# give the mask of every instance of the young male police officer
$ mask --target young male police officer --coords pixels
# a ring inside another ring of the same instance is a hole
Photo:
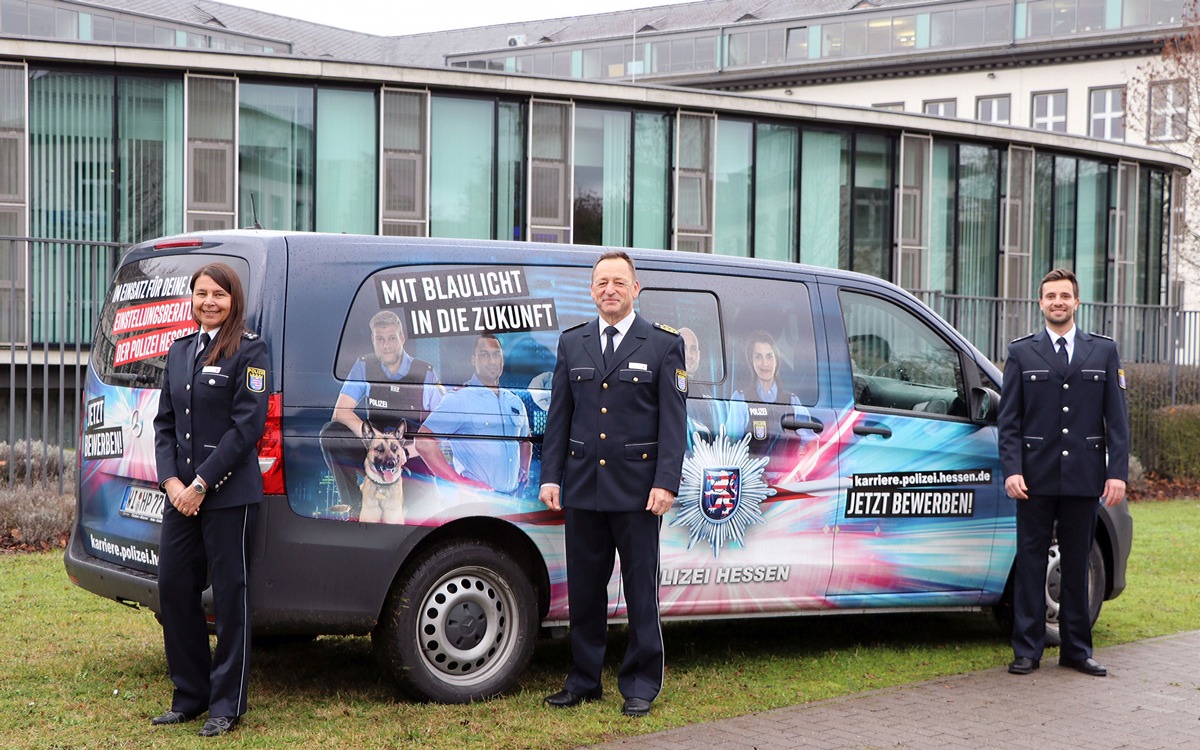
[[[602,697],[601,671],[606,645],[608,582],[614,566],[614,553],[619,554],[629,621],[628,647],[617,680],[624,699],[623,714],[644,717],[661,689],[664,669],[663,643],[659,619],[659,534],[662,515],[672,506],[680,481],[685,448],[687,375],[682,339],[675,330],[651,324],[632,311],[640,288],[632,260],[620,251],[604,253],[593,267],[591,293],[600,317],[561,333],[543,444],[541,500],[551,510],[565,509],[566,552],[570,630],[573,665],[562,690],[544,699],[549,706],[567,708]]]
[[[1124,499],[1128,464],[1128,427],[1124,389],[1125,382],[1115,343],[1107,337],[1080,331],[1073,323],[1079,301],[1077,280],[1071,271],[1057,268],[1045,275],[1039,289],[1039,303],[1047,328],[1014,341],[1009,345],[999,416],[1000,457],[1007,495],[1016,499],[1017,553],[1014,586],[1013,660],[1008,671],[1022,676],[1038,669],[1045,644],[1045,591],[1047,554],[1056,526],[1061,559],[1060,629],[1061,637],[1060,664],[1092,676],[1105,676],[1108,670],[1093,660],[1088,600],[1087,568],[1098,512],[1098,497],[1111,507]]]

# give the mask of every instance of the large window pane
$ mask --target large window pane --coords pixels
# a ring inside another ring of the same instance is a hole
[[[838,268],[840,258],[849,256],[849,136],[843,133],[803,132],[801,183],[800,261],[831,268]]]
[[[799,163],[799,133],[795,127],[760,124],[758,128],[755,162],[755,212],[754,253],[755,257],[794,261],[798,195]]]
[[[670,134],[671,118],[666,114],[634,113],[633,185],[633,247],[665,249],[669,248],[669,224]]]
[[[377,230],[377,128],[375,92],[331,89],[318,89],[317,130],[316,230],[327,232],[375,234]]]
[[[1079,285],[1081,299],[1105,300],[1108,250],[1107,232],[1109,209],[1109,166],[1090,160],[1080,159],[1078,171],[1076,257],[1075,271]]]
[[[858,136],[855,141],[853,255],[850,266],[852,270],[890,280],[892,263],[893,181],[892,140],[881,136]]]
[[[436,96],[432,98],[431,173],[431,236],[476,239],[491,239],[493,220],[492,215],[495,105],[492,101]]]
[[[746,257],[750,255],[751,217],[751,186],[753,127],[751,123],[720,119],[717,124],[718,139],[715,181],[716,185],[715,238],[714,250],[717,254]]]
[[[35,237],[104,241],[115,240],[114,216],[116,169],[114,127],[115,76],[29,70],[29,234]],[[79,293],[98,288],[114,269],[106,265],[111,254],[101,249],[43,245],[29,258],[27,284],[35,303],[30,310],[30,335],[32,342],[85,342],[95,327],[88,312],[96,301],[79,297]]]
[[[187,189],[188,231],[234,228],[234,192],[236,160],[234,135],[236,126],[236,83],[235,79],[190,76],[187,81],[188,97]]]
[[[184,210],[183,139],[183,85],[180,79],[147,79],[122,77],[118,81],[120,167],[118,189],[121,213],[118,235],[120,242],[134,243],[182,231]]]
[[[525,177],[524,160],[526,132],[524,110],[520,104],[502,101],[498,106],[497,139],[497,190],[495,239],[524,240],[524,204],[522,200]]]
[[[629,245],[630,214],[629,210],[631,113],[577,107],[575,114],[574,219],[574,239],[578,244]]]
[[[959,229],[958,294],[993,297],[997,292],[997,261],[999,250],[999,153],[997,149],[983,146],[961,145],[959,151]]]
[[[931,215],[929,239],[928,284],[930,289],[950,293],[954,292],[954,271],[953,267],[956,218],[957,156],[957,145],[943,141],[934,143],[932,151]]]
[[[1077,159],[1056,156],[1054,176],[1054,222],[1053,233],[1054,263],[1056,267],[1075,268],[1075,237],[1077,170]]]
[[[314,230],[313,211],[314,161],[313,156],[313,88],[305,87],[243,83],[240,88],[239,219],[242,225],[250,225],[254,216],[251,199],[253,195],[259,223],[266,229],[310,231]]]

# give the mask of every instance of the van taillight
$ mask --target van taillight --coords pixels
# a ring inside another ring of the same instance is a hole
[[[281,418],[282,410],[282,393],[275,393],[268,396],[268,410],[264,432],[258,444],[258,458],[264,484],[264,494],[273,495],[285,495],[285,483],[283,467]]]

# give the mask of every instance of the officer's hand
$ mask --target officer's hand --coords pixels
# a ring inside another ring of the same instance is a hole
[[[553,485],[542,485],[539,494],[539,500],[546,505],[549,510],[556,511],[561,511],[560,496],[560,487]]]
[[[1126,489],[1126,483],[1118,479],[1106,479],[1104,491],[1102,498],[1106,506],[1110,507],[1119,503],[1125,497]]]
[[[1008,496],[1017,499],[1028,499],[1027,488],[1023,475],[1017,474],[1009,476],[1005,480],[1005,489]]]
[[[646,509],[655,515],[660,516],[664,515],[673,505],[675,498],[675,494],[665,489],[655,487],[651,489]]]

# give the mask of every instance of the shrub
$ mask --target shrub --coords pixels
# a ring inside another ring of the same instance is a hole
[[[1153,463],[1149,463],[1148,468],[1157,474],[1175,480],[1200,480],[1200,405],[1190,404],[1158,408],[1153,413],[1152,426],[1156,448]]]
[[[57,541],[62,533],[69,531],[74,520],[75,504],[75,477],[76,471],[75,452],[39,442],[22,440],[10,445],[0,441],[0,536],[10,535],[15,541],[32,544]]]
[[[1159,453],[1165,449],[1163,432],[1158,429],[1159,411],[1172,405],[1200,404],[1200,366],[1171,366],[1166,364],[1134,363],[1125,366],[1127,383],[1126,396],[1130,427],[1130,454],[1140,458],[1145,470],[1168,477],[1160,468]]]

